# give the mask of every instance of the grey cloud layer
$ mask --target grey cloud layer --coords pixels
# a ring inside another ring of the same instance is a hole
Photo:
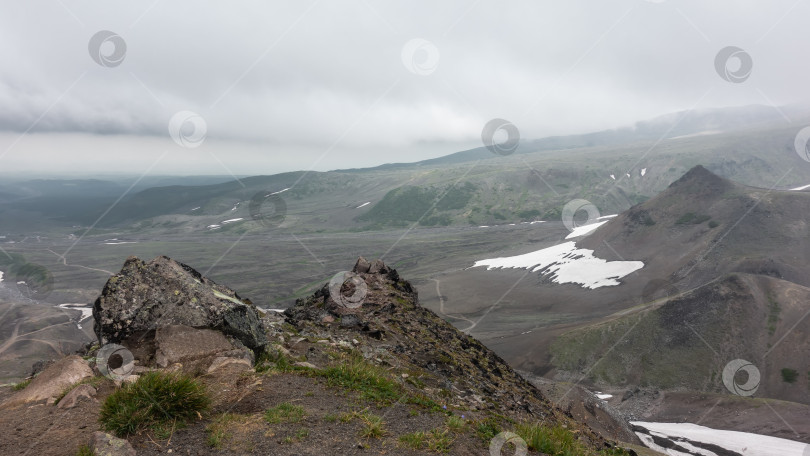
[[[518,125],[524,138],[616,127],[668,112],[696,107],[797,102],[807,98],[805,87],[810,61],[803,57],[810,41],[802,18],[810,15],[810,4],[787,1],[706,1],[512,2],[374,2],[359,0],[334,2],[238,2],[201,4],[185,1],[111,3],[99,2],[6,2],[0,9],[0,51],[6,60],[0,71],[0,129],[14,132],[45,131],[166,136],[168,119],[178,110],[196,111],[207,120],[209,137],[227,140],[326,146],[338,140],[348,146],[404,146],[430,142],[462,142],[474,139],[489,118],[504,117]],[[755,68],[744,84],[725,83],[714,70],[714,56],[727,45],[737,45],[751,54]],[[127,53],[122,64],[108,69],[93,62],[86,45],[98,30],[113,30],[126,41]],[[412,38],[429,39],[439,51],[438,67],[431,74],[420,76],[407,71],[400,58],[403,45]]]

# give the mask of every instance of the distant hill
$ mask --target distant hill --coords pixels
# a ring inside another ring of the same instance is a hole
[[[646,286],[639,302],[627,302],[628,311],[562,335],[551,347],[552,361],[559,376],[587,374],[585,370],[604,357],[587,375],[591,382],[619,385],[642,385],[716,392],[726,392],[720,373],[726,364],[735,359],[744,359],[755,365],[763,376],[757,395],[810,404],[810,318],[810,280],[806,273],[810,264],[810,227],[805,220],[810,207],[810,194],[804,192],[776,191],[745,186],[728,181],[698,165],[657,196],[626,211],[579,242],[578,247],[595,249],[597,255],[608,256],[620,251],[645,263],[645,267],[627,283]]]

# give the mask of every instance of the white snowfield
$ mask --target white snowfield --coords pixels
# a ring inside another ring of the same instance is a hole
[[[645,263],[638,261],[607,261],[593,256],[593,250],[585,249],[577,249],[575,242],[570,241],[559,245],[517,256],[488,259],[476,261],[473,267],[487,266],[487,271],[496,268],[516,268],[529,269],[534,272],[542,270],[544,275],[550,275],[554,283],[562,284],[569,283],[579,284],[586,288],[594,289],[605,286],[614,286],[620,284],[619,279],[643,267]]]
[[[567,235],[565,239],[569,239],[577,237],[584,236],[589,234],[604,224],[612,218],[616,217],[617,213],[596,218],[596,222],[581,226],[575,227],[573,231]]]
[[[631,422],[631,424],[647,429],[651,434],[674,441],[689,452],[685,452],[672,449],[666,449],[655,444],[650,436],[640,432],[635,432],[647,447],[671,456],[690,456],[695,455],[718,456],[716,453],[689,443],[689,441],[716,445],[726,450],[731,451],[747,456],[805,456],[810,455],[810,446],[800,442],[774,437],[750,433],[714,429],[690,423],[669,423]]]

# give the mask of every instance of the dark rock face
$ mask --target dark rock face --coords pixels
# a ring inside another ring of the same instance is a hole
[[[120,343],[152,336],[157,328],[173,325],[185,325],[190,327],[215,329],[234,338],[255,352],[262,351],[267,342],[266,334],[257,309],[250,301],[241,299],[234,291],[211,281],[192,268],[161,255],[147,263],[135,257],[128,258],[119,273],[109,279],[93,307],[96,334],[101,344]]]

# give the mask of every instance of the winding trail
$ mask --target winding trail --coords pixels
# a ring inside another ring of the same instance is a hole
[[[440,279],[432,279],[436,284],[436,292],[440,303],[439,310],[442,315],[449,318],[459,320],[466,321],[472,325],[470,327],[462,331],[466,331],[473,328],[476,325],[474,321],[462,316],[456,316],[445,313],[444,306],[445,302],[440,290]]]
[[[65,257],[50,249],[46,249],[47,251],[52,253],[58,257],[62,261],[63,265],[68,266],[77,267],[89,270],[105,273],[111,276],[116,274],[106,270],[94,268],[76,264],[68,264]]]

